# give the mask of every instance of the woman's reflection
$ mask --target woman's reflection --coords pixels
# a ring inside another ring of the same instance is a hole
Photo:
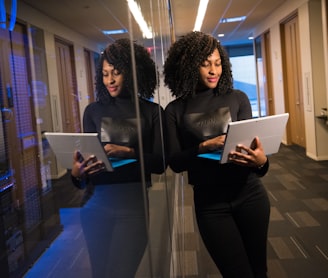
[[[151,173],[160,174],[164,172],[160,120],[163,112],[162,107],[148,100],[153,97],[155,89],[158,85],[157,72],[155,64],[147,51],[143,46],[133,43],[136,67],[140,119],[138,118],[134,95],[133,76],[131,54],[131,43],[129,39],[121,39],[108,46],[102,54],[96,73],[96,81],[97,101],[88,105],[84,111],[83,122],[84,132],[97,132],[107,154],[110,159],[128,159],[133,162],[117,168],[112,172],[104,171],[103,163],[91,156],[83,158],[79,152],[75,152],[73,165],[71,174],[73,183],[78,187],[82,188],[88,183],[94,187],[94,193],[82,209],[81,214],[82,227],[87,243],[92,267],[93,277],[133,277],[142,258],[147,243],[148,209],[144,197],[145,187],[151,186]],[[142,131],[142,151],[138,142],[138,120]],[[143,171],[146,185],[142,181]]]

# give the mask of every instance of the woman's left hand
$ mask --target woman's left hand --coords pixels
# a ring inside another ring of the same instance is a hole
[[[255,137],[251,144],[250,148],[246,146],[241,144],[237,145],[235,151],[231,151],[229,154],[229,161],[239,165],[244,166],[258,168],[262,166],[266,163],[267,159],[267,157],[265,153],[261,143],[258,137]]]
[[[124,146],[113,144],[106,144],[104,147],[107,156],[112,157],[131,158],[135,157],[135,153],[134,149],[126,146]]]

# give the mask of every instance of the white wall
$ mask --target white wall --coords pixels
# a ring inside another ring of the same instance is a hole
[[[321,0],[290,0],[281,6],[255,28],[254,35],[256,37],[270,30],[271,49],[274,97],[275,99],[275,109],[276,113],[280,113],[285,112],[284,95],[284,83],[282,71],[282,53],[281,44],[280,23],[290,15],[297,12],[299,21],[302,76],[304,106],[306,141],[306,151],[308,156],[316,160],[328,160],[328,126],[324,126],[315,116],[320,114],[320,108],[327,104],[327,80],[323,61],[324,53],[327,53],[327,46],[322,47],[323,43],[322,39],[323,35],[321,17]]]
[[[315,1],[311,0],[308,5],[304,5],[299,9],[299,13],[305,15],[300,18],[309,20],[303,24],[304,28],[306,23],[309,31],[306,35],[309,36],[310,48],[301,44],[301,57],[310,51],[310,56],[306,55],[310,64],[309,68],[302,66],[304,99],[309,99],[309,107],[305,106],[306,118],[309,123],[308,126],[314,125],[314,133],[311,139],[311,134],[307,133],[307,135],[313,148],[308,147],[306,151],[308,156],[314,159],[320,160],[324,160],[328,159],[328,146],[327,142],[328,138],[328,127],[323,120],[316,118],[319,114],[320,116],[321,108],[326,107],[327,101],[326,89],[325,68],[324,59],[323,36],[322,20],[321,13],[321,2],[317,0]],[[309,83],[313,86],[308,86],[308,82]],[[310,74],[310,78],[306,77]]]
[[[44,31],[45,41],[45,47],[47,58],[47,63],[49,86],[49,92],[51,99],[53,117],[54,131],[62,131],[61,113],[59,107],[60,102],[59,97],[58,79],[56,62],[55,45],[55,36],[59,37],[73,44],[74,48],[75,67],[77,80],[77,89],[80,99],[80,114],[81,120],[84,109],[88,101],[87,100],[87,84],[84,60],[84,48],[98,53],[102,50],[101,46],[90,40],[88,40],[84,37],[68,28],[64,25],[48,17],[27,5],[22,2],[19,2],[19,6],[17,10],[17,19],[26,21],[29,24],[37,27]]]
[[[324,52],[324,57],[325,71],[326,89],[325,87],[326,95],[326,106],[324,107],[328,107],[328,16],[326,11],[328,11],[328,0],[321,0],[321,5],[322,7],[321,12],[322,10],[322,15],[323,35],[323,47],[325,51]],[[327,121],[326,124],[328,124]]]

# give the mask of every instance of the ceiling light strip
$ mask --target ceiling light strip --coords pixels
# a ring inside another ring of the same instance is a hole
[[[204,18],[207,8],[209,0],[200,0],[198,10],[196,19],[193,31],[200,31],[203,23]]]
[[[152,33],[151,28],[148,27],[146,21],[145,21],[143,16],[139,5],[133,0],[127,0],[128,5],[129,9],[132,14],[134,18],[138,24],[145,38],[150,39],[153,37]]]

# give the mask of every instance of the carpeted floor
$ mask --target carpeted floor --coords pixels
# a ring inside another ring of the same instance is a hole
[[[322,162],[317,162],[305,156],[305,150],[296,146],[288,147],[282,146],[280,152],[272,156],[270,172],[263,179],[264,183],[268,190],[271,202],[271,219],[269,231],[269,272],[271,278],[275,278],[328,277],[328,161]]]
[[[328,278],[328,161],[318,162],[306,157],[304,149],[296,146],[286,146],[282,145],[278,154],[270,156],[270,169],[267,175],[263,178],[263,182],[268,191],[271,204],[271,211],[268,244],[268,273],[270,278]],[[183,231],[184,255],[184,265],[179,269],[180,273],[179,277],[205,277],[218,278],[222,277],[212,261],[199,238],[192,205],[192,189],[186,185],[183,199],[185,220]]]
[[[306,157],[304,149],[296,146],[282,146],[278,154],[270,156],[270,172],[262,179],[268,191],[271,203],[271,214],[268,244],[268,265],[270,278],[328,278],[328,161],[318,162]],[[172,194],[176,200],[172,202],[164,195],[165,187],[161,181],[150,193],[150,203],[151,225],[152,229],[160,229],[166,233],[165,225],[160,226],[164,218],[172,215],[164,213],[166,202],[171,203],[174,209],[172,219],[177,220],[174,214],[179,213],[181,222],[173,224],[172,248],[174,261],[171,265],[171,277],[180,277],[191,278],[196,277],[217,278],[221,277],[207,253],[199,237],[194,218],[192,202],[192,188],[186,184],[182,192],[177,186],[178,194]],[[87,255],[83,245],[77,215],[85,192],[76,189],[71,185],[67,176],[60,181],[54,184],[57,193],[58,203],[61,208],[64,231],[54,242],[27,274],[26,277],[36,278],[41,277],[89,277]],[[153,259],[161,266],[160,251],[158,248],[157,256]],[[160,270],[154,277],[168,278],[167,274],[163,277]],[[155,211],[159,206],[162,206],[161,211]],[[146,263],[142,268],[148,268]],[[78,276],[72,276],[72,272]],[[157,234],[158,230],[152,234]]]

